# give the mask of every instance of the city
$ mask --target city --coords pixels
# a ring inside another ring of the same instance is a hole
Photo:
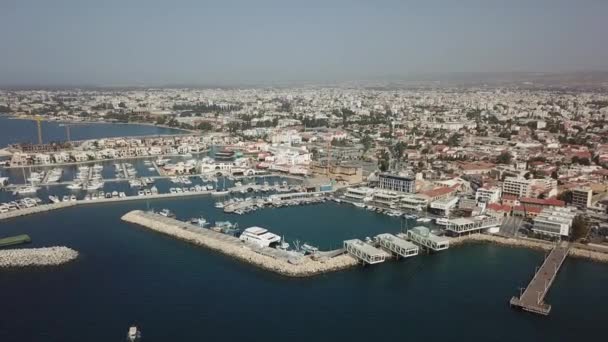
[[[492,1],[386,1],[375,3],[335,0],[297,3],[263,0],[253,3],[240,0],[94,2],[29,0],[0,5],[0,41],[4,47],[0,73],[0,275],[5,309],[0,314],[0,341],[110,341],[379,340],[476,341],[601,340],[608,298],[608,115],[608,50],[602,42],[608,4],[600,2]]]

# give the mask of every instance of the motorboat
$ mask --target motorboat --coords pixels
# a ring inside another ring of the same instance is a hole
[[[170,210],[166,209],[162,209],[158,214],[165,217],[175,217],[175,216]]]
[[[261,227],[254,226],[246,229],[242,233],[239,238],[241,241],[255,245],[259,247],[270,247],[271,245],[279,243],[281,241],[281,237],[275,234],[270,232],[266,229]]]
[[[76,182],[68,185],[67,184],[67,189],[72,190],[81,190],[83,186],[82,183]]]
[[[128,331],[127,336],[128,340],[133,342],[138,340],[141,338],[141,334],[137,327],[135,326],[131,326]]]
[[[436,218],[435,220],[435,224],[443,226],[447,225],[449,223],[449,219],[444,217],[440,218]]]

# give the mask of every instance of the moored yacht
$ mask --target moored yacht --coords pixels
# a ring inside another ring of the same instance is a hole
[[[268,247],[281,241],[281,237],[275,234],[270,232],[266,229],[261,227],[254,226],[246,229],[243,232],[240,236],[240,240],[244,242],[253,244],[259,247]]]

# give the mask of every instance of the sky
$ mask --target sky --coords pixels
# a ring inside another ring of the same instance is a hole
[[[324,82],[371,79],[392,79],[427,73],[470,72],[558,72],[608,70],[608,0],[417,0],[298,0],[223,0],[219,1],[193,0],[160,1],[156,0],[0,0],[0,85],[94,85],[105,86],[148,85],[225,85],[263,82]]]

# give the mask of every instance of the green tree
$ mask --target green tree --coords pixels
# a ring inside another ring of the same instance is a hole
[[[374,145],[374,141],[368,134],[364,135],[360,142],[363,145],[364,153],[370,150]]]
[[[502,164],[510,164],[512,159],[512,155],[510,152],[506,151],[503,151],[497,158],[497,163]]]
[[[574,240],[578,240],[587,237],[589,230],[589,225],[586,219],[581,215],[577,215],[574,219],[572,223],[572,237]]]

